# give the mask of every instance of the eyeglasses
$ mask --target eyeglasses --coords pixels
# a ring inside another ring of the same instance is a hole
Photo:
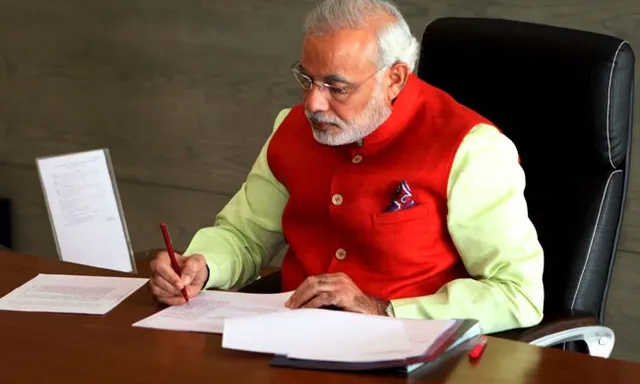
[[[337,101],[344,101],[359,88],[382,70],[386,68],[386,66],[381,67],[367,78],[358,83],[350,83],[338,78],[335,79],[336,82],[345,83],[345,85],[341,85],[339,86],[317,81],[304,73],[302,69],[299,61],[294,63],[291,68],[295,79],[304,91],[311,91],[314,84],[322,91],[327,89],[331,98]]]

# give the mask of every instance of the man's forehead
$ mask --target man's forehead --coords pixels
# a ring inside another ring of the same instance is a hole
[[[360,30],[345,30],[322,35],[309,35],[304,38],[301,60],[301,65],[304,70],[311,73],[315,76],[324,76],[338,73],[355,74],[363,70],[367,70],[376,65],[372,59],[376,57],[376,47],[374,35]]]

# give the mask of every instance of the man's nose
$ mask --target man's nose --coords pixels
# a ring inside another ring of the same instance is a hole
[[[304,103],[307,110],[311,112],[325,112],[329,110],[329,104],[325,90],[321,89],[320,87],[315,84],[314,83],[311,89],[305,93],[304,99]]]

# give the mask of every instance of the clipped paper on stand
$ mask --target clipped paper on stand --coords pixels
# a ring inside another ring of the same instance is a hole
[[[63,261],[125,272],[136,272],[136,266],[110,158],[107,149],[103,149],[35,159],[37,165],[59,257]]]

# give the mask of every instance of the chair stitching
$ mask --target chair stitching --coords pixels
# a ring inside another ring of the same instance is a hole
[[[618,55],[624,45],[629,43],[622,41],[617,48],[615,52],[610,70],[609,78],[608,82],[607,99],[606,127],[607,142],[608,156],[610,164],[614,170],[616,167],[613,162],[612,156],[611,133],[610,135],[611,126],[610,122],[611,118],[611,97],[612,81]]]
[[[580,289],[581,282],[582,282],[587,265],[588,265],[593,245],[600,220],[603,207],[604,203],[611,180],[613,176],[618,173],[622,173],[622,170],[617,170],[612,172],[609,176],[604,189],[601,200],[593,231],[590,242],[589,247],[587,251],[587,256],[581,272],[571,305],[571,310],[573,310],[576,302],[578,293]]]

